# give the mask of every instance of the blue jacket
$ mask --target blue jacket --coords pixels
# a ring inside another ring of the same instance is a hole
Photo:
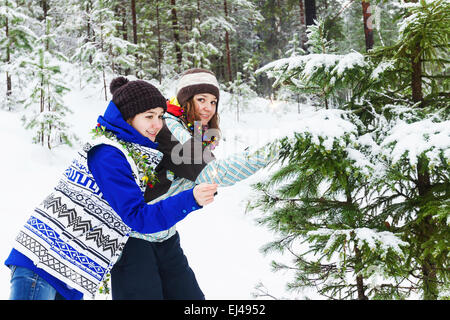
[[[87,160],[89,169],[102,193],[104,198],[127,225],[138,232],[151,233],[168,229],[193,211],[202,208],[195,201],[192,188],[174,196],[150,205],[145,202],[142,190],[137,184],[133,176],[131,167],[123,153],[114,146],[102,144],[94,147],[89,151]],[[114,132],[119,139],[129,142],[137,143],[155,149],[158,145],[140,134],[124,120],[116,106],[111,101],[104,115],[98,118],[98,122],[108,130]],[[82,293],[76,290],[68,288],[63,281],[57,279],[43,270],[36,267],[32,261],[14,248],[6,260],[5,265],[15,265],[29,268],[47,281],[62,295],[67,299],[82,299]]]
[[[113,209],[120,215],[123,221],[135,231],[145,233],[153,233],[168,229],[180,221],[190,212],[202,208],[196,202],[193,196],[193,188],[185,191],[181,194],[163,200],[151,205],[146,203],[142,192],[133,177],[131,167],[121,151],[111,145],[100,145],[92,148],[88,155],[88,166],[105,198]],[[156,149],[158,144],[143,136],[123,119],[117,107],[111,101],[104,115],[98,118],[98,123],[114,133],[119,139],[129,142],[137,143],[144,146]]]

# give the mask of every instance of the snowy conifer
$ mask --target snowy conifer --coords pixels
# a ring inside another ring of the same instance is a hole
[[[31,51],[32,43],[36,36],[32,30],[27,27],[35,22],[18,4],[16,0],[9,0],[0,2],[0,26],[2,26],[0,30],[0,62],[1,60],[0,71],[1,77],[7,81],[0,81],[6,85],[0,88],[0,105],[4,108],[11,110],[15,109],[20,105],[20,101],[23,100],[22,84],[24,81],[24,74],[27,73],[23,70],[22,57]]]
[[[87,73],[91,76],[85,80],[92,81],[103,81],[105,100],[108,100],[108,96],[107,75],[118,73],[123,73],[123,70],[133,68],[135,63],[135,58],[133,53],[136,48],[134,44],[117,36],[117,31],[116,26],[121,23],[116,19],[112,8],[113,3],[101,0],[92,1],[89,11],[85,13],[89,20],[93,35],[88,38],[82,36],[79,40],[80,43],[71,59],[81,64],[82,67],[97,71]]]
[[[275,78],[274,87],[278,86],[282,84],[289,87],[293,92],[307,93],[316,95],[321,99],[319,103],[327,108],[331,105],[342,100],[341,89],[350,88],[358,88],[361,84],[361,80],[366,76],[370,66],[363,55],[355,51],[345,54],[338,54],[332,53],[334,50],[334,45],[332,41],[326,39],[326,33],[324,30],[324,22],[320,19],[316,25],[309,26],[307,31],[308,35],[308,40],[307,44],[311,53],[307,55],[296,55],[278,60],[270,63],[256,71],[257,73],[266,72],[269,77]]]
[[[69,132],[69,127],[64,118],[70,111],[65,104],[63,100],[64,95],[70,90],[65,81],[66,76],[63,72],[63,65],[68,59],[62,54],[53,50],[55,43],[54,41],[55,35],[52,31],[51,24],[53,20],[49,17],[42,21],[42,26],[45,31],[42,35],[35,40],[33,44],[33,51],[23,62],[28,70],[31,83],[32,92],[25,102],[26,111],[23,117],[25,128],[34,130],[35,134],[32,142],[45,145],[50,149],[55,146],[62,144],[71,144],[77,137]]]
[[[233,81],[228,83],[227,89],[231,94],[230,103],[229,101],[230,107],[235,108],[237,122],[239,122],[240,117],[240,113],[244,111],[248,106],[250,100],[256,96],[256,93],[251,89],[251,84],[246,82],[243,78],[241,72],[237,72],[236,76]]]
[[[204,30],[201,29],[202,25],[201,25],[199,20],[195,18],[194,26],[190,32],[189,37],[189,41],[183,45],[183,60],[184,64],[183,69],[196,68],[200,68],[211,69],[211,61],[209,57],[214,56],[218,56],[221,52],[211,43],[207,43],[202,41],[201,34],[209,30],[205,28]]]
[[[273,62],[262,69],[277,77],[277,83],[297,86],[299,91],[305,90],[307,84],[315,84],[332,94],[339,87],[351,89],[351,96],[335,106],[340,109],[322,109],[302,120],[296,133],[279,141],[281,145],[279,158],[280,168],[266,181],[256,184],[260,197],[250,203],[249,208],[260,208],[266,214],[259,220],[278,232],[281,237],[266,246],[266,251],[274,250],[289,251],[295,255],[294,267],[274,263],[275,269],[292,268],[297,270],[295,280],[288,285],[292,289],[315,287],[323,296],[335,299],[403,299],[417,293],[425,299],[439,299],[448,291],[449,267],[448,252],[449,245],[450,135],[450,123],[448,110],[437,97],[444,95],[449,77],[441,74],[448,68],[448,61],[441,55],[446,45],[449,25],[449,6],[447,1],[423,1],[405,6],[397,42],[393,46],[379,48],[368,54],[350,53],[346,55],[312,54],[299,58],[288,58]],[[418,75],[417,62],[422,66]]]

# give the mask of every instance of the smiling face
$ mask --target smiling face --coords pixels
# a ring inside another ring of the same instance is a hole
[[[163,122],[162,117],[164,113],[164,109],[160,107],[156,108],[150,109],[142,113],[137,114],[134,118],[128,120],[128,123],[134,128],[142,135],[148,138],[155,143],[156,136],[163,126]]]
[[[202,125],[207,125],[214,115],[216,113],[217,99],[215,96],[209,93],[202,93],[200,94],[196,94],[193,98],[195,110],[196,118],[201,120]]]

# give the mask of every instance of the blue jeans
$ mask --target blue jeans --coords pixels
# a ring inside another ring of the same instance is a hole
[[[18,266],[11,266],[11,285],[10,300],[59,300],[64,299],[50,284],[41,277],[32,271],[30,269]]]

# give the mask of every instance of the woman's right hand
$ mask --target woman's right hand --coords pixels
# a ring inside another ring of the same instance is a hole
[[[214,201],[214,195],[217,191],[218,184],[212,184],[202,183],[200,184],[195,186],[193,192],[194,197],[196,201],[200,206],[204,206]]]

